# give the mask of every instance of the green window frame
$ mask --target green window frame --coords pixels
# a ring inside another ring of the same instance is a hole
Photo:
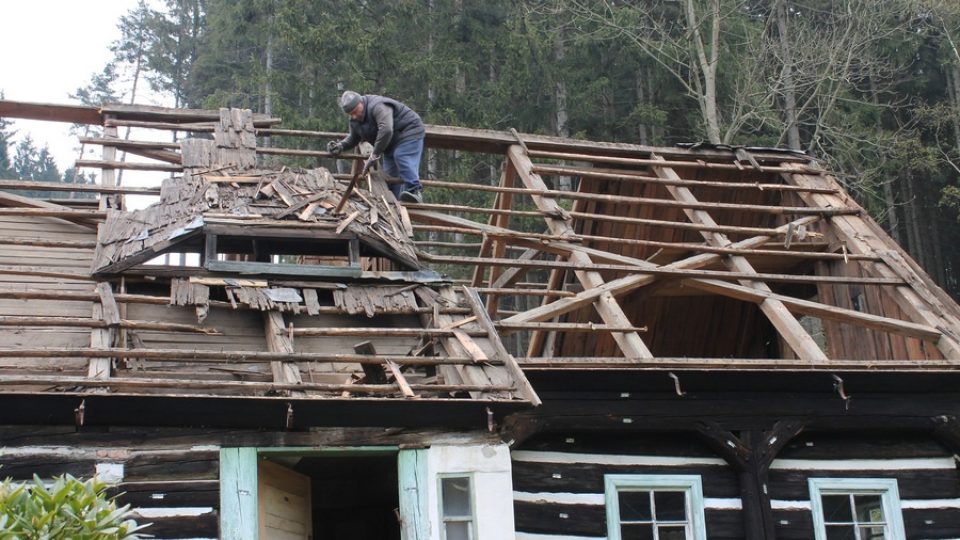
[[[684,540],[706,540],[704,505],[701,479],[699,475],[604,475],[608,540],[621,540],[623,528],[649,528],[654,539],[660,540],[661,536],[673,538],[682,530]]]
[[[828,529],[840,532],[851,529],[856,540],[905,540],[906,536],[904,529],[901,506],[896,479],[850,478],[809,478],[808,483],[816,540],[828,540]]]

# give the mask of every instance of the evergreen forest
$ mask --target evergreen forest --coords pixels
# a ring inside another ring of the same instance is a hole
[[[173,106],[201,108],[242,107],[281,118],[285,128],[343,132],[347,121],[336,105],[343,89],[388,95],[409,104],[429,123],[661,146],[687,142],[790,148],[821,160],[884,228],[956,299],[960,294],[960,136],[960,2],[953,0],[319,0],[144,0],[119,21],[120,38],[113,45],[114,60],[73,96],[87,104],[134,102],[146,87],[167,97]],[[471,156],[427,157],[423,176],[496,180],[498,163],[471,162]],[[5,142],[0,124],[0,173],[16,162]],[[294,143],[275,139],[272,144],[283,146]]]

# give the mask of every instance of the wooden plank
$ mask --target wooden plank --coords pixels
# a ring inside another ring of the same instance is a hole
[[[414,393],[406,379],[401,372],[400,367],[395,363],[391,361],[386,361],[385,364],[388,369],[394,377],[395,381],[400,388],[401,391],[404,396],[410,398],[414,398],[418,396]]]
[[[483,305],[476,291],[463,286],[463,296],[471,307],[480,326],[487,332],[488,338],[494,346],[497,358],[501,359],[517,386],[517,391],[534,406],[539,406],[542,402],[529,382],[513,356],[509,354],[502,342],[499,334]]]
[[[99,282],[96,287],[103,313],[101,318],[110,326],[116,327],[120,325],[121,321],[120,313],[110,284],[106,282]]]
[[[264,329],[268,351],[275,353],[294,353],[293,342],[287,335],[282,314],[277,311],[263,311]],[[286,384],[298,384],[302,382],[300,370],[294,362],[276,362],[271,362],[271,369],[274,382]],[[303,395],[301,392],[295,395]]]

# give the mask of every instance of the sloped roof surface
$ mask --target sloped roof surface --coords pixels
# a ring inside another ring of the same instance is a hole
[[[265,279],[256,275],[202,276],[166,267],[139,281],[143,268],[110,290],[128,308],[124,317],[108,317],[109,294],[81,273],[16,260],[12,270],[36,280],[43,276],[72,277],[87,296],[85,322],[96,330],[57,333],[84,368],[100,365],[75,351],[100,345],[106,358],[148,358],[157,349],[162,360],[142,360],[155,372],[177,358],[172,343],[208,361],[235,362],[232,351],[268,349],[247,357],[262,362],[259,372],[238,365],[213,367],[204,376],[222,382],[259,381],[244,388],[254,392],[295,392],[330,375],[312,370],[311,362],[351,363],[351,373],[366,377],[354,351],[346,357],[329,355],[375,337],[376,360],[410,357],[409,365],[447,364],[417,369],[411,391],[439,398],[443,394],[493,402],[507,398],[535,402],[518,370],[623,370],[678,373],[684,370],[955,371],[960,363],[960,310],[845,192],[837,181],[808,156],[760,148],[660,148],[428,125],[426,144],[450,162],[469,151],[486,160],[463,180],[425,178],[427,202],[377,208],[378,217],[395,210],[420,265],[448,273],[450,287],[407,281],[371,284],[337,279]],[[234,207],[265,221],[298,224],[301,206],[326,179],[293,180],[295,200],[256,195],[276,173],[258,169],[257,158],[280,154],[331,159],[325,151],[251,147],[261,133],[238,111],[222,111],[213,142],[188,143],[166,155],[157,170],[184,172],[192,198],[162,194],[171,219],[137,216],[154,224],[159,245],[198,214],[226,220]],[[33,206],[11,222],[12,231],[25,219],[86,223],[104,214],[42,205],[7,197],[8,205]],[[150,250],[146,244],[124,253],[123,242],[140,242],[141,232],[130,219],[125,234],[101,238],[100,264]],[[137,294],[177,297],[175,316],[156,328],[158,304]],[[53,354],[9,334],[7,356]],[[349,201],[373,209],[384,185],[377,181]],[[362,392],[381,392],[403,400],[404,388],[360,386]],[[117,339],[100,333],[125,328],[124,348],[102,346]],[[324,213],[306,213],[308,226],[322,226]],[[289,369],[279,354],[291,354],[299,370]],[[322,173],[289,170],[276,178]],[[351,175],[330,173],[341,188]],[[52,322],[17,319],[9,324],[29,325]],[[133,143],[105,140],[102,144],[122,148]],[[180,364],[164,376],[175,378],[185,368]],[[41,306],[40,312],[60,314],[56,306]],[[355,393],[336,385],[329,392]],[[430,359],[440,347],[442,360]]]

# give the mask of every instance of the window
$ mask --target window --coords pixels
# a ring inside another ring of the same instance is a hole
[[[476,537],[475,530],[472,489],[472,484],[470,476],[440,476],[441,521],[442,525],[442,539],[447,540],[472,540]]]
[[[896,479],[832,479],[810,478],[809,483],[816,540],[904,540],[905,536]]]
[[[614,540],[706,540],[701,480],[699,476],[685,475],[655,476],[647,475],[605,475],[605,481],[608,539]]]

